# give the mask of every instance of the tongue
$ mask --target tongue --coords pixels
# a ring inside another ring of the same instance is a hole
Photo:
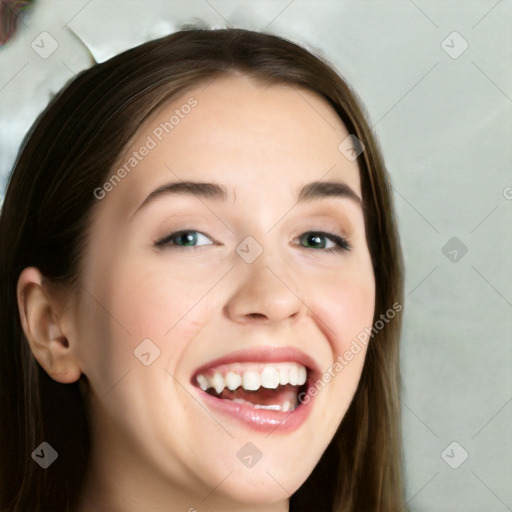
[[[219,398],[228,400],[241,399],[254,404],[263,405],[281,405],[288,401],[292,404],[296,404],[299,386],[286,385],[284,386],[280,385],[277,389],[269,389],[261,387],[256,391],[249,391],[245,390],[241,387],[233,391],[225,388],[220,395]]]

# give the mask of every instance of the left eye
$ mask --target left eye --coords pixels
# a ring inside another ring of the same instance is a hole
[[[300,236],[300,241],[305,240],[305,243],[310,246],[306,248],[318,249],[322,249],[328,252],[346,251],[350,249],[350,247],[346,239],[334,234],[321,231],[317,232],[307,232]],[[331,246],[327,247],[326,239],[331,242]]]
[[[302,234],[299,239],[306,249],[320,249],[329,252],[348,251],[350,247],[346,239],[334,234],[321,231],[312,231]],[[191,247],[196,247],[206,245],[212,245],[212,243],[208,243],[209,237],[195,230],[181,230],[173,233],[156,242],[155,246],[159,247],[166,246],[172,246],[180,248]],[[203,243],[199,243],[202,239]]]

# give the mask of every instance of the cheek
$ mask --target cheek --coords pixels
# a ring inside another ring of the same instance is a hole
[[[123,323],[129,331],[147,337],[155,336],[161,337],[186,313],[186,309],[195,295],[194,287],[200,288],[199,283],[195,282],[184,283],[182,278],[170,267],[156,264],[148,258],[142,259],[130,259],[119,264],[111,275],[109,283],[112,306],[119,321]]]
[[[133,260],[121,261],[95,274],[94,280],[89,281],[88,290],[80,307],[81,356],[84,363],[83,371],[88,377],[93,393],[98,397],[109,396],[108,407],[128,424],[142,421],[134,416],[134,411],[141,411],[155,403],[157,394],[161,392],[169,393],[177,399],[168,383],[173,380],[163,370],[177,376],[179,381],[185,382],[189,375],[180,368],[190,343],[207,321],[214,305],[212,294],[205,296],[219,279],[211,273],[204,275],[197,272],[190,274],[144,262]],[[149,353],[149,364],[145,367],[142,354]],[[186,395],[181,408],[188,403]],[[147,400],[147,396],[152,396],[154,400]]]
[[[349,265],[344,269],[323,278],[321,285],[317,285],[317,290],[314,309],[323,321],[325,335],[330,341],[334,355],[341,354],[347,350],[354,339],[372,325],[375,305],[375,281],[371,265]]]
[[[372,266],[363,256],[359,259],[347,261],[345,266],[315,281],[314,293],[309,289],[309,294],[311,301],[307,303],[317,320],[316,325],[321,329],[328,344],[322,345],[331,352],[322,359],[330,363],[320,369],[322,373],[312,387],[311,394],[315,396],[320,409],[328,410],[330,414],[323,414],[317,422],[316,427],[333,436],[348,408],[358,386],[367,351],[367,345],[359,341],[358,336],[372,326],[375,303],[375,284]]]
[[[336,331],[339,335],[339,341],[342,345],[342,348],[346,348],[346,344],[358,336],[366,328],[371,327],[373,320],[375,304],[375,290],[372,282],[354,282],[348,283],[338,291],[333,299],[340,306],[337,313],[332,312],[333,319],[336,323]]]
[[[114,315],[130,332],[130,346],[132,352],[143,339],[150,339],[157,346],[162,356],[157,365],[165,364],[171,371],[189,343],[197,334],[215,307],[220,307],[215,301],[216,293],[209,293],[225,272],[197,268],[189,272],[181,267],[173,266],[163,261],[161,262],[134,262],[117,269],[118,277],[114,284],[116,300],[112,304]],[[130,276],[129,280],[122,276]]]

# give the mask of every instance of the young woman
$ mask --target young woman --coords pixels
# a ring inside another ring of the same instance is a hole
[[[0,220],[1,446],[1,510],[10,512],[261,511],[403,511],[403,493],[399,395],[399,339],[402,304],[402,261],[388,178],[378,148],[352,91],[328,63],[295,44],[275,36],[238,29],[183,31],[136,47],[79,74],[47,107],[25,140],[9,182]]]

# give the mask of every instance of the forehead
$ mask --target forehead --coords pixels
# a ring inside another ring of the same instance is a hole
[[[234,200],[236,193],[258,195],[263,199],[282,194],[291,194],[302,184],[313,181],[341,179],[360,195],[359,169],[356,162],[346,159],[337,147],[348,136],[348,132],[337,114],[327,101],[312,91],[286,84],[267,84],[242,75],[220,77],[196,87],[160,107],[138,129],[132,141],[113,171],[124,166],[128,175],[111,195],[123,198],[124,203],[131,209],[156,187],[166,182],[179,180],[214,181],[225,184]]]

